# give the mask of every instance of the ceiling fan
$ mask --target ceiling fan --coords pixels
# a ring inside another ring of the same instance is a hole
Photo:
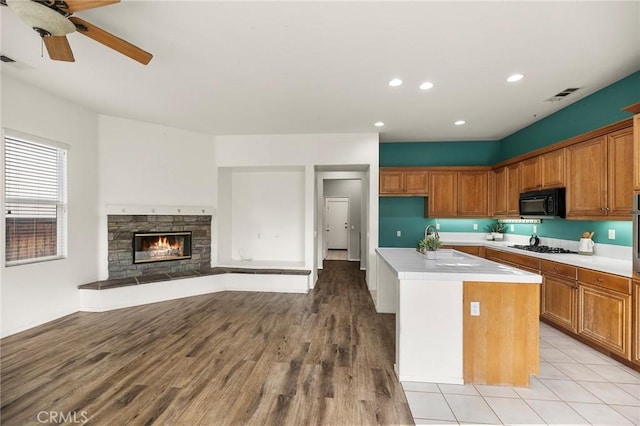
[[[71,15],[76,12],[105,6],[121,2],[119,0],[0,0],[0,4],[7,6],[15,12],[21,19],[41,36],[51,60],[74,62],[74,57],[66,35],[76,31],[108,47],[145,65],[149,63],[153,55],[128,42],[109,33],[77,17]]]

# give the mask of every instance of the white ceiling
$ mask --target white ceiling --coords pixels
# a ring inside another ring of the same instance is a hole
[[[154,54],[150,65],[144,66],[77,33],[68,35],[76,63],[57,62],[41,56],[41,39],[6,7],[1,8],[1,52],[19,62],[12,65],[3,64],[1,71],[100,113],[212,134],[259,134],[381,132],[381,141],[491,140],[501,138],[640,69],[640,1],[495,2],[305,1],[292,2],[142,1],[125,0],[117,4],[74,14]],[[581,87],[578,92],[559,103],[544,101],[567,87]],[[525,80],[508,85],[504,79],[516,71],[525,74]],[[405,84],[395,89],[386,85],[392,77],[402,78]],[[436,84],[430,91],[420,91],[417,86],[426,79]],[[377,120],[387,123],[381,130],[372,125]],[[466,126],[453,126],[456,119],[465,119]]]

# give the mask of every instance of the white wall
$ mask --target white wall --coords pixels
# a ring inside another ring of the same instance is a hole
[[[241,252],[243,257],[267,261],[304,261],[305,187],[305,178],[304,167],[295,168],[247,168],[233,169],[232,174],[231,204],[232,208],[231,245],[231,253],[227,253],[231,259],[241,260]]]
[[[108,275],[107,264],[107,227],[106,223],[107,205],[131,206],[132,211],[139,211],[136,206],[162,207],[171,206],[180,207],[184,210],[193,206],[215,206],[217,194],[217,177],[215,167],[215,142],[213,136],[152,124],[104,115],[99,115],[99,121],[100,221],[98,230],[99,242],[98,258],[100,279],[106,279]]]
[[[1,336],[9,335],[77,311],[78,307],[78,284],[97,280],[97,263],[95,255],[98,243],[96,233],[99,217],[97,208],[98,192],[98,163],[97,159],[98,127],[98,118],[96,114],[8,76],[2,75],[2,127],[70,145],[68,160],[68,259],[4,268],[4,241],[0,244],[2,261],[1,286]],[[2,174],[2,191],[4,191],[4,172]],[[2,236],[4,236],[4,221],[2,221]]]
[[[218,167],[272,167],[301,166],[305,168],[304,205],[305,218],[304,227],[305,267],[313,270],[313,282],[315,277],[317,262],[314,256],[317,239],[317,233],[314,223],[317,215],[315,209],[317,192],[315,180],[315,166],[343,166],[340,170],[349,170],[350,165],[355,170],[363,170],[363,166],[369,170],[367,177],[363,180],[367,194],[368,218],[367,227],[364,232],[367,243],[366,265],[375,265],[375,248],[378,244],[378,134],[374,133],[364,134],[317,134],[295,135],[248,135],[216,136],[216,160]],[[370,288],[375,288],[375,271],[370,271],[367,267],[367,278]],[[218,226],[227,226],[221,222]]]

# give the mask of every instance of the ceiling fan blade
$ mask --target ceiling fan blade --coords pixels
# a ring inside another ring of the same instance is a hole
[[[75,62],[74,56],[66,36],[46,36],[42,38],[47,49],[50,58],[54,60],[71,62]]]
[[[153,56],[153,55],[124,40],[117,37],[77,17],[70,17],[69,20],[75,24],[78,32],[108,47],[145,65],[149,63]]]
[[[100,7],[106,6],[120,2],[120,0],[64,0],[62,4],[56,4],[57,7],[62,10],[71,13],[87,10]]]

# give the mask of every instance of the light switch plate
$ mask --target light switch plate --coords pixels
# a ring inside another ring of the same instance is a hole
[[[615,229],[609,229],[608,232],[608,239],[613,240],[615,240]]]
[[[480,316],[480,302],[470,302],[470,315],[473,316]]]
[[[396,233],[397,238],[398,237],[401,237],[401,232],[399,229]]]

